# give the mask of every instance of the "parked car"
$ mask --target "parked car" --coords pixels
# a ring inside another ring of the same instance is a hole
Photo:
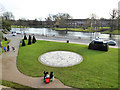
[[[88,49],[99,50],[104,51],[108,51],[109,48],[108,43],[102,40],[94,40],[89,44]]]
[[[16,36],[17,35],[15,31],[14,33],[13,31],[12,36]]]
[[[16,34],[21,34],[21,31],[16,31]]]
[[[114,46],[117,44],[116,41],[112,40],[110,40],[109,39],[108,44]]]

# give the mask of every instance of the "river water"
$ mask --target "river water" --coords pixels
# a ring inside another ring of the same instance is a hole
[[[20,28],[22,29],[18,28],[12,28],[11,32],[16,31],[17,32],[21,32],[22,30],[23,33],[30,34],[34,34],[46,36],[46,35],[49,36],[64,37],[73,38],[88,39],[90,38],[93,39],[97,37],[98,37],[105,40],[113,40],[117,41],[118,39],[119,37],[120,39],[120,35],[112,35],[111,39],[109,36],[111,35],[107,34],[102,34],[99,32],[92,33],[84,32],[80,32],[66,31],[58,31],[47,28]]]

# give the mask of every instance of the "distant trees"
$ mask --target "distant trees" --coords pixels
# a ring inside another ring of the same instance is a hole
[[[11,29],[11,23],[9,21],[3,20],[2,21],[2,26],[3,32],[6,30],[10,31]]]
[[[110,12],[111,20],[111,32],[112,32],[114,28],[115,30],[116,23],[114,22],[118,21],[114,19],[116,19],[117,11],[118,10],[113,9],[111,13]]]
[[[1,17],[2,19],[2,30],[3,28],[2,32],[4,33],[8,30],[9,32],[11,29],[11,25],[10,20],[13,20],[14,18],[13,14],[11,13],[13,12],[4,12]]]
[[[68,19],[71,19],[73,17],[71,16],[67,13],[59,13],[57,14],[55,20],[56,18],[56,25],[57,25],[61,27],[66,27],[67,30],[68,26]],[[55,16],[54,15],[54,17],[55,17]]]
[[[54,26],[59,27],[67,27],[68,25],[68,24],[67,20],[73,18],[67,13],[59,13],[54,15],[50,14],[49,15],[47,18],[44,19],[49,22],[47,23],[50,25],[52,25],[52,21],[55,21],[56,22]]]
[[[12,12],[4,12],[2,16],[3,19],[8,21],[9,20],[13,20],[14,18],[14,14],[13,16]]]
[[[91,30],[94,30],[95,30],[96,22],[96,18],[97,18],[96,14],[92,13],[90,16],[91,20]],[[93,29],[93,28],[94,28],[94,29]]]

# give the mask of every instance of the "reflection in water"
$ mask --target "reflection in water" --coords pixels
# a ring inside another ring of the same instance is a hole
[[[55,31],[58,32],[59,35],[64,36],[68,34],[67,31]]]
[[[79,32],[65,31],[58,31],[47,28],[23,28],[25,29],[21,28],[21,31],[25,31],[23,32],[26,33],[30,34],[28,33],[33,34],[45,35],[49,35],[54,36],[52,35],[59,36],[63,36],[72,37],[84,39],[90,39],[90,36],[92,40],[93,39],[97,37],[104,39],[109,39],[117,40],[118,38],[119,36],[120,38],[120,35],[112,35],[110,39],[109,35],[110,34],[102,34],[99,32],[92,33],[84,32]],[[14,31],[20,31],[20,29],[18,28],[12,28],[11,32]]]

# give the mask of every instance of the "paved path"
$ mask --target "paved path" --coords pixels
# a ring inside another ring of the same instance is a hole
[[[19,43],[21,38],[16,36],[17,37],[9,37],[10,41],[11,39],[10,46],[14,46],[16,49],[16,50],[14,53],[12,50],[8,52],[2,54],[2,79],[5,80],[10,81],[21,84],[22,85],[31,86],[29,87],[38,88],[70,88],[72,87],[65,86],[62,82],[57,79],[53,80],[55,81],[48,84],[45,84],[43,81],[43,77],[33,77],[27,76],[19,72],[18,68],[17,70],[16,61],[19,47]],[[41,73],[43,73],[42,71]]]

